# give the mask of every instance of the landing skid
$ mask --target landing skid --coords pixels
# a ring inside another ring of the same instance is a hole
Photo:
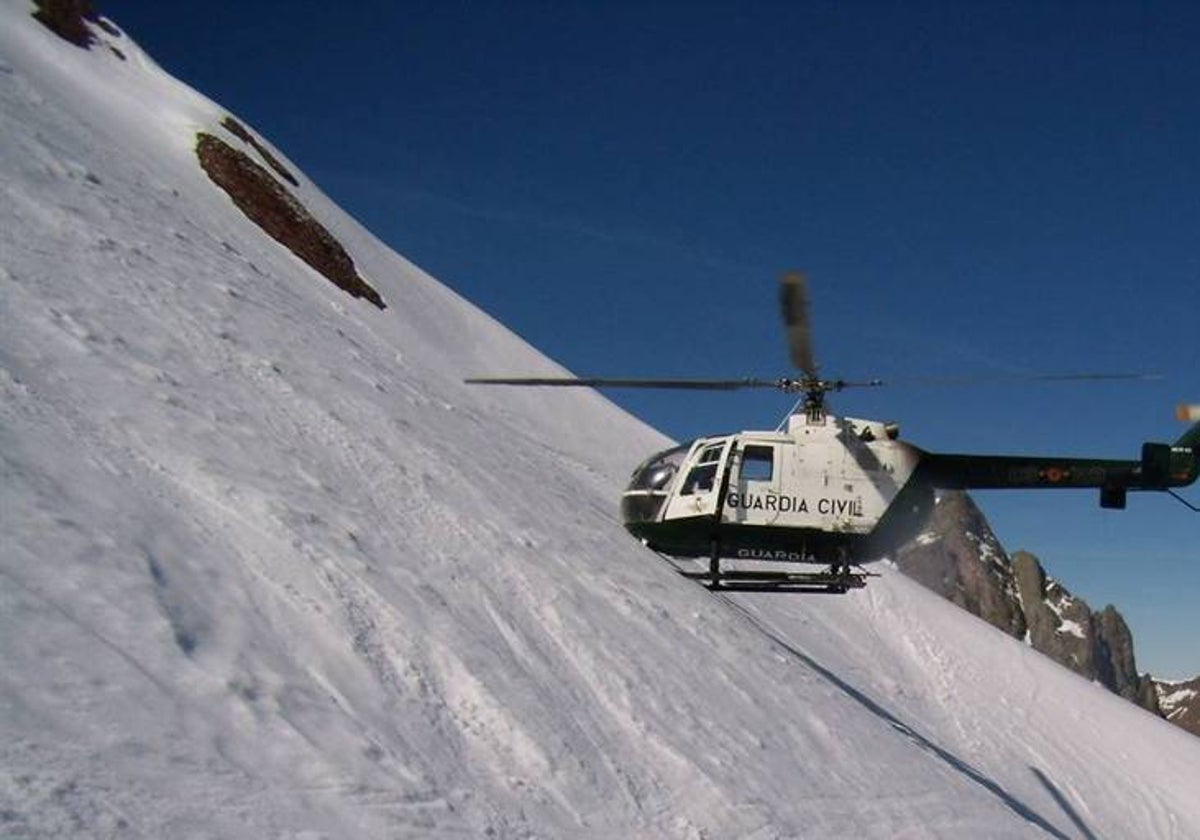
[[[876,575],[863,571],[786,572],[782,571],[735,570],[720,571],[715,577],[710,571],[694,571],[677,569],[682,576],[705,583],[709,589],[735,591],[767,592],[788,591],[821,592],[840,594],[852,589],[865,587],[867,578]]]

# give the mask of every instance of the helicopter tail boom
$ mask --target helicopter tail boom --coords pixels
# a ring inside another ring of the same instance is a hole
[[[928,453],[922,459],[921,468],[927,482],[940,489],[1015,489],[1100,488],[1102,508],[1124,508],[1127,491],[1164,491],[1193,484],[1200,473],[1200,422],[1174,444],[1148,442],[1142,445],[1141,460],[1124,460],[943,454]]]
[[[930,484],[940,489],[1027,489],[1050,488],[1087,488],[1111,486],[1133,487],[1139,484],[1142,461],[1013,456],[995,456],[948,454],[929,454],[922,459],[922,470]]]

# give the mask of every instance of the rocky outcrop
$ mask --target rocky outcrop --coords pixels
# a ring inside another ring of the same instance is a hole
[[[295,176],[252,134],[240,123],[231,116],[226,116],[221,122],[222,127],[253,148],[270,168],[284,180],[294,187],[298,187],[299,183]]]
[[[1111,604],[1095,614],[1085,601],[1072,595],[1062,584],[1046,576],[1039,560],[1028,552],[1016,552],[1012,558],[1012,568],[1028,629],[1027,640],[1031,646],[1080,674],[1099,683],[1115,693],[1155,713],[1160,712],[1152,679],[1137,672],[1132,634],[1120,613]]]
[[[1120,695],[1150,710],[1162,714],[1153,680],[1149,674],[1140,674],[1136,666],[1132,633],[1120,613],[1112,605],[1108,605],[1093,616],[1096,633],[1098,680]]]
[[[898,552],[895,559],[899,568],[914,579],[1071,669],[1159,715],[1159,694],[1150,678],[1137,672],[1132,635],[1120,613],[1111,604],[1095,614],[1085,601],[1072,595],[1061,583],[1047,576],[1037,556],[1019,551],[1008,557],[982,514],[965,493],[953,492],[942,495],[924,532]]]
[[[35,0],[36,9],[32,14],[34,18],[65,40],[87,50],[95,40],[88,25],[88,21],[95,22],[99,20],[90,0]]]
[[[1161,713],[1167,720],[1196,735],[1200,735],[1200,676],[1191,680],[1178,682],[1166,681],[1154,681],[1154,688]]]
[[[123,39],[123,32],[108,19],[97,13],[91,0],[34,0],[33,18],[64,40],[80,48],[89,50],[98,43],[105,45],[119,59],[126,60],[125,53],[115,44]]]
[[[925,531],[912,542],[901,549],[895,559],[901,570],[924,585],[1009,634],[1019,637],[1025,634],[1025,618],[1016,599],[1009,559],[980,511],[967,494],[955,492],[942,495],[938,500]]]
[[[196,152],[201,166],[212,181],[224,190],[242,212],[265,232],[290,250],[298,257],[337,286],[356,298],[364,298],[382,310],[386,305],[377,291],[359,275],[352,259],[338,240],[281,184],[266,169],[255,162],[246,154],[210,133],[199,133],[197,140]],[[254,148],[261,150],[261,145],[256,143]]]
[[[1033,647],[1084,676],[1094,678],[1097,672],[1095,652],[1095,633],[1091,611],[1086,603],[1075,598],[1056,581],[1047,578],[1038,558],[1026,552],[1016,552],[1012,558],[1012,570],[1021,607],[1026,619],[1027,631],[1026,639]]]
[[[297,188],[299,181],[262,142],[233,117],[227,115],[221,122],[222,128],[254,151],[270,168],[270,172],[243,152],[213,134],[202,132],[197,135],[196,152],[200,165],[212,181],[224,190],[247,217],[319,273],[352,296],[365,299],[380,309],[387,308],[383,298],[358,272],[352,259],[341,244],[277,178]],[[110,39],[120,40],[122,34],[116,26],[96,13],[91,0],[36,0],[32,16],[64,40],[87,50],[102,40],[119,59],[125,60],[125,55]]]

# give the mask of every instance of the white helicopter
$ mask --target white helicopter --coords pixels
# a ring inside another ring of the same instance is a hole
[[[764,379],[470,378],[466,383],[517,386],[662,388],[695,390],[776,389],[801,395],[785,426],[774,431],[751,431],[704,437],[651,456],[635,469],[620,503],[625,528],[651,549],[673,558],[708,558],[708,571],[679,571],[714,588],[845,591],[865,585],[868,574],[859,564],[885,555],[918,534],[933,506],[936,489],[1032,489],[1099,488],[1102,508],[1124,508],[1129,490],[1166,491],[1195,482],[1200,467],[1200,406],[1181,406],[1179,417],[1195,423],[1175,444],[1144,443],[1139,460],[1118,460],[932,453],[900,440],[897,424],[832,415],[826,410],[825,395],[848,388],[883,386],[882,380],[853,382],[820,378],[813,354],[804,274],[792,272],[782,277],[781,302],[792,362],[802,375],[798,378]],[[1146,378],[1122,374],[1078,374],[1028,377],[1040,381]],[[722,559],[771,561],[770,567],[722,569]],[[822,571],[781,571],[778,564],[820,564]]]

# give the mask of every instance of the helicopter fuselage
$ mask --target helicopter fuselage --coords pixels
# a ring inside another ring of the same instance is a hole
[[[636,470],[621,502],[625,528],[652,548],[665,554],[684,557],[711,557],[715,550],[723,557],[825,563],[868,556],[885,542],[898,544],[916,533],[933,505],[933,488],[912,481],[924,453],[899,439],[896,427],[875,421],[824,416],[816,420],[799,414],[791,418],[786,432],[751,431],[703,438],[651,457]]]

